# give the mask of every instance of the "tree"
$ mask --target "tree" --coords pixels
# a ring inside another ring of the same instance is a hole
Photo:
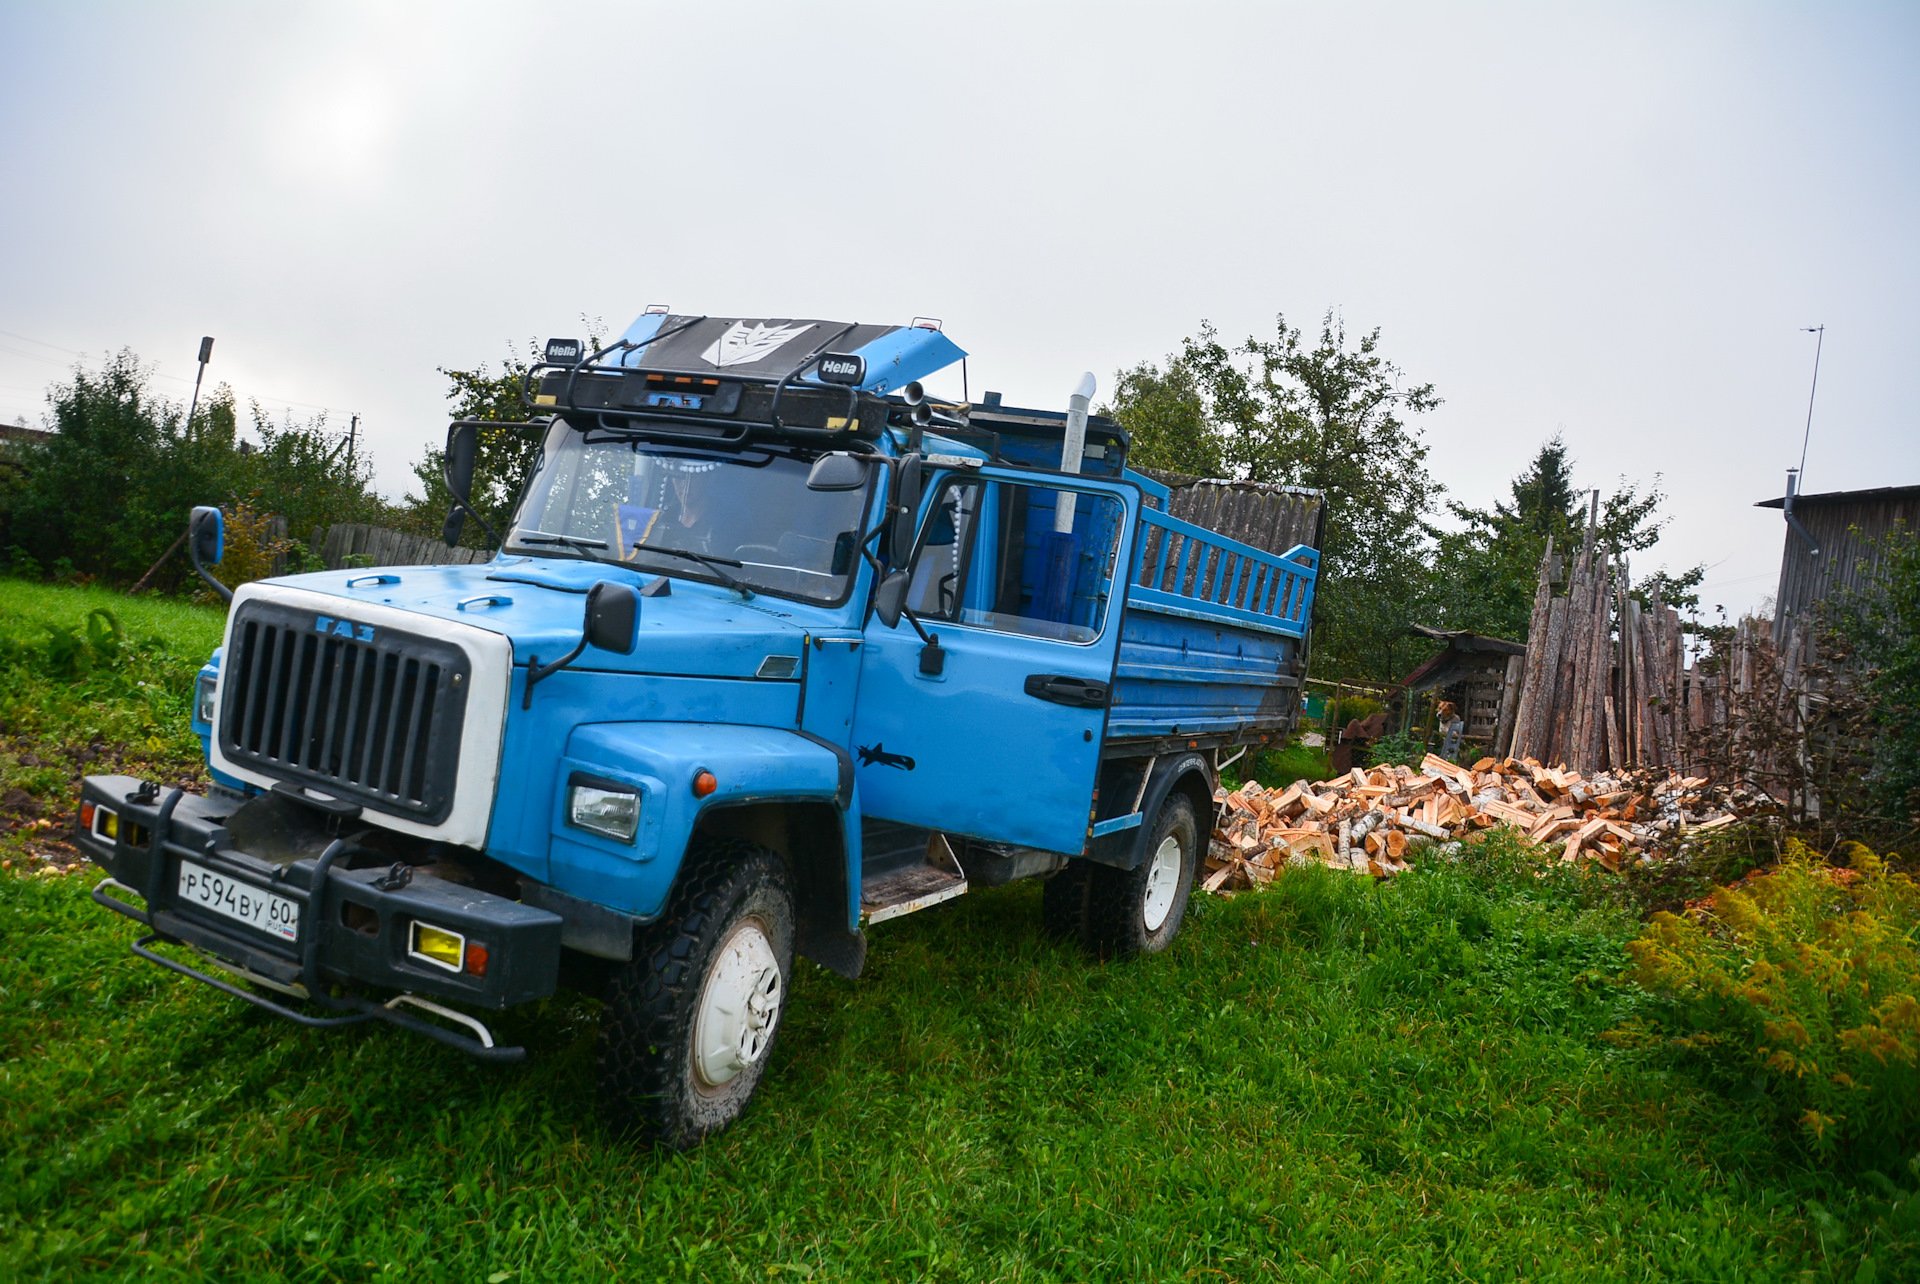
[[[1103,414],[1123,420],[1132,437],[1128,461],[1136,468],[1200,477],[1221,477],[1226,471],[1218,434],[1208,419],[1207,405],[1191,366],[1174,356],[1164,371],[1147,362],[1117,372],[1113,400],[1098,409]]]
[[[320,528],[339,522],[379,523],[389,519],[389,508],[374,492],[372,460],[365,456],[349,456],[346,436],[328,428],[324,413],[305,423],[295,423],[290,415],[277,426],[257,403],[251,406],[252,429],[261,445],[241,455],[234,470],[232,496],[285,518],[291,538],[309,542]]]
[[[1823,644],[1851,666],[1853,679],[1868,711],[1872,727],[1871,763],[1861,783],[1890,841],[1908,842],[1920,827],[1920,685],[1920,534],[1897,523],[1870,558],[1875,565],[1852,590],[1839,593],[1823,605],[1824,625],[1832,634]]]
[[[377,520],[384,507],[371,490],[368,466],[344,459],[343,444],[327,431],[323,417],[306,424],[274,426],[256,404],[252,409],[253,428],[263,443],[257,450],[241,442],[234,390],[223,384],[203,399],[189,424],[184,406],[151,393],[149,371],[125,349],[95,372],[80,366],[48,392],[55,432],[45,440],[28,444],[19,452],[19,479],[9,498],[4,544],[18,545],[28,560],[50,569],[68,564],[77,572],[125,582],[134,580],[177,544],[194,505],[247,502],[262,512],[283,514],[298,536],[337,520]],[[176,586],[190,574],[183,559],[173,558],[158,573],[158,583]]]
[[[20,452],[24,479],[11,507],[9,540],[48,569],[65,562],[80,572],[131,580],[152,563],[185,528],[189,508],[208,492],[226,424],[214,414],[222,399],[217,394],[195,427],[214,422],[218,426],[197,436],[183,432],[181,408],[150,393],[150,373],[129,350],[121,350],[96,372],[76,367],[69,380],[54,385],[48,395],[55,432]]]
[[[1550,537],[1556,550],[1570,554],[1583,543],[1590,512],[1572,478],[1572,462],[1562,437],[1557,433],[1541,446],[1530,465],[1510,483],[1511,502],[1496,501],[1490,509],[1477,509],[1455,502],[1447,506],[1460,527],[1437,535],[1432,587],[1437,623],[1519,641],[1526,639],[1539,566]],[[1598,509],[1595,544],[1606,551],[1616,566],[1654,545],[1666,521],[1657,511],[1666,498],[1657,478],[1645,492],[1622,477]],[[1633,593],[1645,603],[1657,594],[1666,604],[1685,607],[1698,604],[1692,591],[1701,581],[1705,568],[1696,566],[1675,575],[1662,570],[1632,583]]]
[[[526,378],[533,364],[539,360],[543,347],[535,340],[529,342],[529,360],[508,353],[495,375],[485,363],[471,369],[438,369],[449,380],[447,395],[453,420],[472,419],[496,424],[531,420],[536,409],[526,398]],[[471,499],[474,507],[503,536],[540,445],[538,436],[523,429],[500,428],[480,430]],[[399,523],[407,529],[437,536],[453,500],[442,478],[445,456],[444,447],[433,447],[412,468],[422,494],[407,499]],[[604,343],[605,321],[582,316],[589,352]],[[462,532],[461,545],[478,548],[487,547],[486,532],[470,521]]]
[[[1496,503],[1496,513],[1535,534],[1562,536],[1575,521],[1576,494],[1572,482],[1570,462],[1562,436],[1558,432],[1541,447],[1530,467],[1510,484],[1514,502],[1511,508]]]
[[[1428,515],[1444,489],[1428,473],[1422,431],[1407,420],[1442,404],[1431,384],[1407,385],[1401,370],[1380,352],[1378,328],[1350,343],[1343,322],[1329,311],[1314,343],[1279,316],[1273,338],[1250,337],[1230,350],[1207,323],[1161,368],[1149,362],[1120,373],[1111,411],[1134,436],[1134,461],[1249,480],[1306,486],[1323,491],[1327,514],[1314,638],[1318,667],[1352,678],[1395,678],[1414,648],[1405,633],[1425,596]]]

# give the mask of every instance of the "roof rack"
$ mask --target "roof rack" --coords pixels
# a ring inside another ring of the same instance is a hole
[[[709,318],[700,316],[682,320],[642,340],[619,339],[574,362],[538,362],[527,371],[524,394],[530,405],[544,395],[575,424],[591,419],[596,426],[611,431],[649,430],[649,435],[714,444],[738,444],[757,430],[793,436],[832,440],[846,436],[846,428],[832,426],[830,415],[824,426],[789,423],[781,417],[781,404],[796,381],[818,366],[836,341],[853,331],[858,323],[847,323],[816,344],[800,361],[778,376],[742,372],[704,375],[631,363],[628,358],[658,341],[691,328]],[[657,403],[637,406],[580,405],[583,375],[591,388],[596,380],[607,392],[650,377],[680,380],[700,379],[705,385],[770,388],[764,419],[726,419]],[[846,399],[841,421],[848,426],[857,422],[861,392],[856,386],[838,385]],[[705,430],[697,433],[662,431],[656,426],[680,424]],[[553,393],[536,393],[536,386],[549,387],[564,373],[564,380]],[[809,390],[810,396],[837,387],[822,382]],[[606,360],[617,355],[617,363]]]

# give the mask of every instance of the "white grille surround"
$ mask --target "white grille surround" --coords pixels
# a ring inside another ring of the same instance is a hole
[[[462,722],[461,742],[450,807],[444,820],[430,824],[368,805],[363,814],[366,821],[392,831],[477,849],[484,849],[499,775],[512,665],[512,645],[505,636],[470,625],[387,605],[266,582],[246,584],[235,590],[226,625],[221,678],[215,704],[209,756],[213,768],[228,776],[267,789],[284,780],[325,793],[325,787],[293,775],[273,774],[254,764],[232,760],[223,752],[221,729],[225,702],[231,686],[226,666],[234,655],[234,632],[247,603],[257,602],[382,630],[426,635],[458,647],[469,661],[471,677]]]

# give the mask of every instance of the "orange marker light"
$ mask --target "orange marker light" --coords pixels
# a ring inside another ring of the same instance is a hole
[[[96,809],[94,802],[89,801],[82,804],[79,817],[81,829],[91,832],[93,828]]]
[[[717,779],[710,771],[702,770],[695,775],[692,784],[692,790],[696,797],[706,797],[712,794],[717,788]]]
[[[478,977],[486,976],[489,959],[489,950],[487,946],[476,942],[468,941],[465,947],[463,969],[465,973]]]

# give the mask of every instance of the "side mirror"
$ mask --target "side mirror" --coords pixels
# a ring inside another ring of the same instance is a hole
[[[810,469],[806,485],[809,490],[829,492],[858,490],[865,486],[867,478],[867,467],[860,457],[849,452],[832,452],[817,459]]]
[[[630,586],[601,580],[590,589],[587,596],[583,631],[586,642],[597,648],[619,654],[631,654],[635,648],[639,603],[639,597]]]
[[[899,466],[896,477],[895,510],[889,532],[889,560],[894,567],[904,567],[911,555],[922,491],[922,457],[914,453],[903,460]]]
[[[906,594],[910,584],[910,573],[905,570],[894,570],[886,576],[874,592],[874,608],[876,616],[890,628],[897,625],[903,614]]]
[[[224,524],[222,510],[213,506],[196,506],[191,513],[189,531],[194,561],[204,565],[217,565],[223,558]]]
[[[454,500],[443,527],[443,542],[450,546],[456,545],[463,529],[477,457],[477,427],[468,421],[450,425],[443,466],[443,478]]]
[[[639,602],[638,594],[628,585],[601,580],[588,590],[581,639],[570,652],[549,663],[542,663],[537,654],[530,654],[522,697],[522,709],[530,709],[534,686],[575,661],[589,645],[619,654],[631,654],[635,647]]]

